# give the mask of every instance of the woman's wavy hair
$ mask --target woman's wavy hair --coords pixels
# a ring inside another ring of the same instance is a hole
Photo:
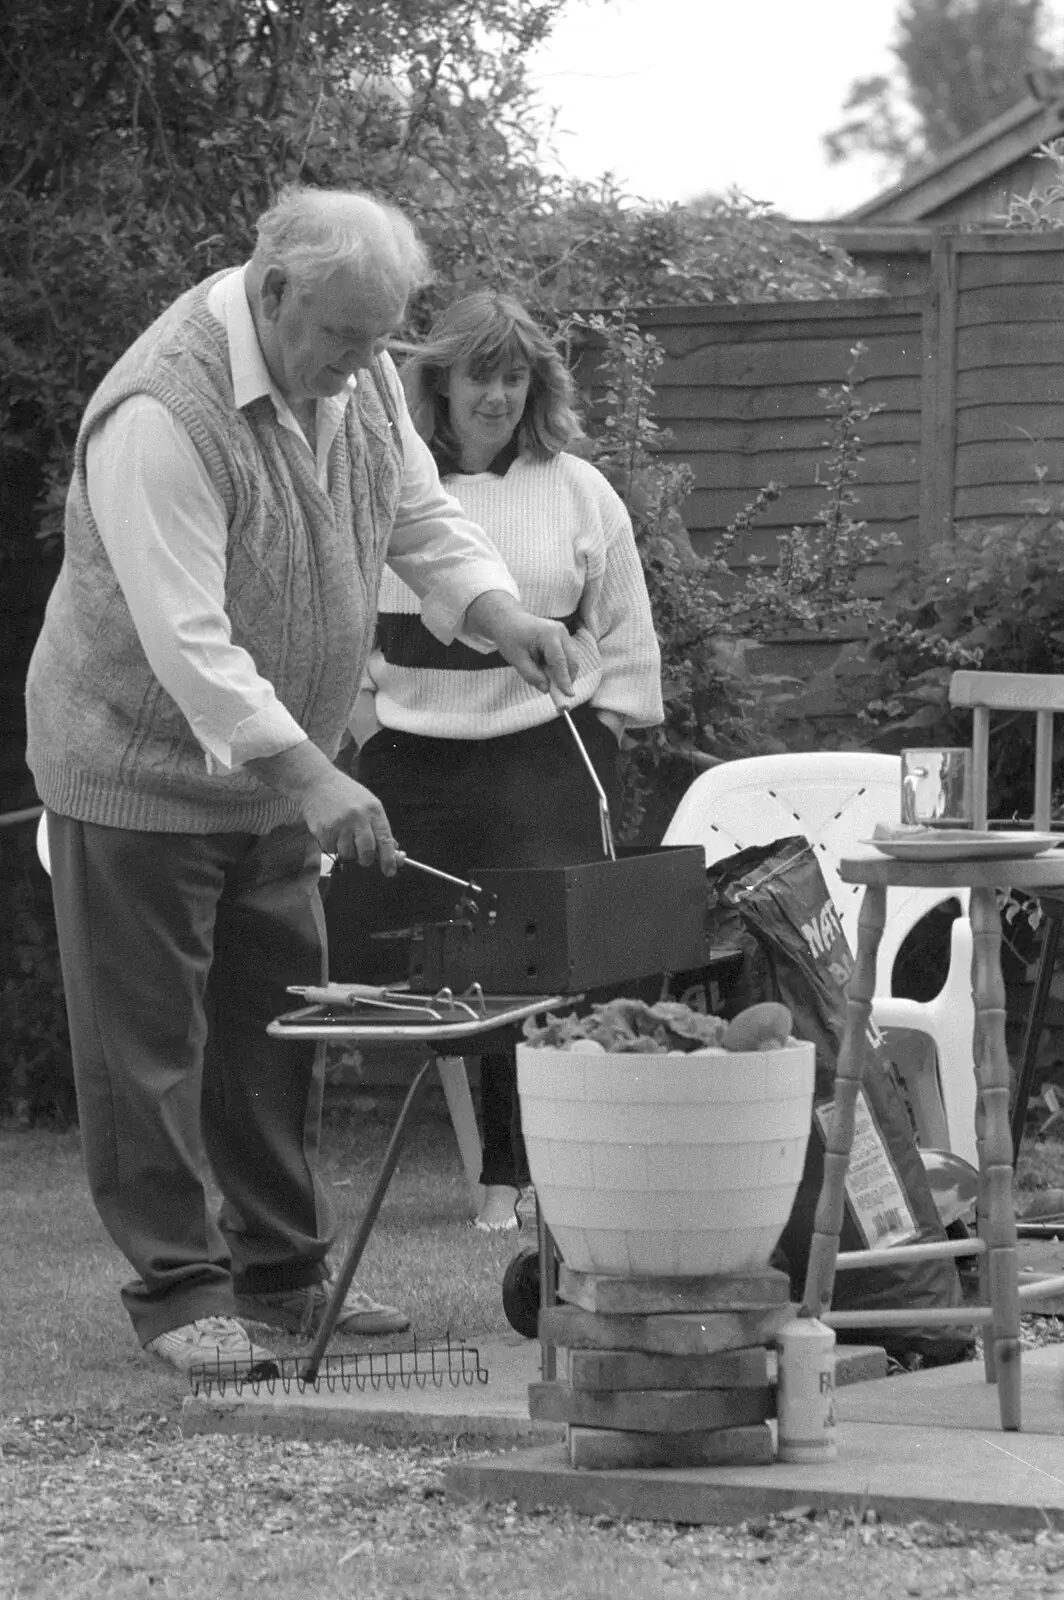
[[[458,364],[464,364],[473,378],[485,377],[501,366],[523,361],[531,372],[528,399],[515,436],[518,453],[539,460],[550,460],[583,434],[572,376],[546,332],[513,295],[481,289],[459,298],[439,315],[425,339],[404,362],[401,375],[414,423],[432,452],[442,476],[459,470],[460,445],[452,430],[445,387],[447,374]]]

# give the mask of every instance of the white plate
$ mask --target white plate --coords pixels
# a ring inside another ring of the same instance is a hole
[[[1026,831],[1010,832],[973,833],[962,830],[945,830],[937,836],[889,839],[879,838],[860,841],[895,859],[906,861],[987,859],[1001,858],[1016,859],[1032,857],[1064,843],[1064,835],[1036,833]]]

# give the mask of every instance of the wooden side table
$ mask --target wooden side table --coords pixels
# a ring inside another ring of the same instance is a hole
[[[1005,1037],[1005,992],[1002,974],[998,891],[1016,887],[1032,894],[1064,892],[1064,850],[1026,858],[901,861],[872,850],[843,859],[838,866],[843,881],[865,885],[854,968],[847,989],[847,1008],[824,1164],[824,1179],[818,1203],[803,1302],[817,1316],[826,1317],[837,1327],[868,1325],[983,1325],[986,1380],[997,1382],[1002,1428],[1020,1429],[1020,1314],[1023,1292],[1019,1285],[1016,1226],[1012,1195],[1012,1144],[1009,1125],[1010,1072]],[[965,1243],[949,1242],[838,1254],[845,1200],[845,1180],[854,1132],[856,1103],[864,1066],[863,1042],[869,1029],[878,948],[883,929],[888,886],[970,888],[973,938],[972,982],[974,1006],[973,1062],[977,1085],[976,1132],[979,1164],[978,1239]],[[964,1307],[830,1314],[836,1269],[955,1255],[978,1254],[981,1304]],[[1064,1288],[1064,1276],[1039,1285],[1042,1294]]]

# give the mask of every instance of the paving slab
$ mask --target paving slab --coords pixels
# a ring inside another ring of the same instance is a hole
[[[1061,1437],[1064,1433],[1064,1343],[1022,1352],[1021,1435],[1001,1433],[996,1385],[986,1383],[982,1359],[869,1382],[838,1394],[840,1426],[850,1422],[897,1424],[939,1430],[962,1430],[966,1433],[990,1432],[1010,1441],[1030,1435]],[[1064,1478],[1064,1450],[1059,1445],[1061,1474]],[[968,1447],[954,1439],[952,1449]]]
[[[323,1380],[317,1387],[230,1384],[188,1397],[183,1406],[181,1424],[184,1433],[265,1433],[306,1440],[343,1439],[364,1442],[405,1436],[513,1445],[564,1439],[564,1423],[531,1421],[527,1390],[541,1378],[541,1346],[514,1333],[473,1343],[467,1349],[476,1351],[477,1364],[487,1374],[487,1382],[395,1385],[328,1387]],[[886,1371],[885,1353],[878,1346],[843,1347],[838,1350],[837,1375],[840,1386],[880,1378]]]
[[[813,1467],[775,1462],[762,1466],[685,1469],[584,1470],[570,1468],[563,1442],[515,1451],[511,1455],[453,1463],[445,1470],[445,1489],[457,1500],[514,1503],[518,1509],[565,1508],[585,1515],[685,1523],[730,1525],[803,1507],[861,1513],[873,1509],[882,1520],[905,1522],[920,1520],[1009,1533],[1064,1527],[1064,1488],[1059,1441],[1043,1436],[1005,1434],[959,1459],[947,1455],[929,1430],[893,1425],[849,1424],[842,1433],[837,1461]]]
[[[1064,1228],[1061,1228],[1061,1238],[1030,1240],[1021,1239],[1018,1243],[1018,1263],[1022,1281],[1032,1282],[1037,1276],[1052,1276],[1064,1273]],[[1064,1316],[1064,1293],[1051,1296],[1033,1297],[1023,1302],[1021,1308],[1024,1315],[1043,1315]]]
[[[1002,1433],[998,1419],[996,1389],[986,1384],[981,1362],[970,1362],[847,1387],[839,1393],[838,1459],[815,1465],[784,1464],[683,1469],[577,1470],[569,1467],[563,1444],[543,1445],[498,1457],[452,1463],[446,1472],[447,1491],[464,1500],[513,1501],[521,1508],[564,1507],[586,1514],[684,1522],[729,1524],[802,1506],[857,1511],[872,1509],[885,1520],[925,1520],[1006,1532],[1064,1527],[1064,1346],[1023,1352],[1024,1433]]]

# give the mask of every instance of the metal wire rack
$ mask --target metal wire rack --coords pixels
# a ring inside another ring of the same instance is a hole
[[[488,1383],[488,1373],[477,1348],[446,1338],[443,1343],[414,1344],[409,1349],[336,1354],[324,1357],[310,1373],[306,1356],[275,1357],[240,1375],[207,1368],[189,1375],[193,1395],[284,1394],[326,1391],[330,1393],[442,1388],[448,1383],[455,1388]]]

